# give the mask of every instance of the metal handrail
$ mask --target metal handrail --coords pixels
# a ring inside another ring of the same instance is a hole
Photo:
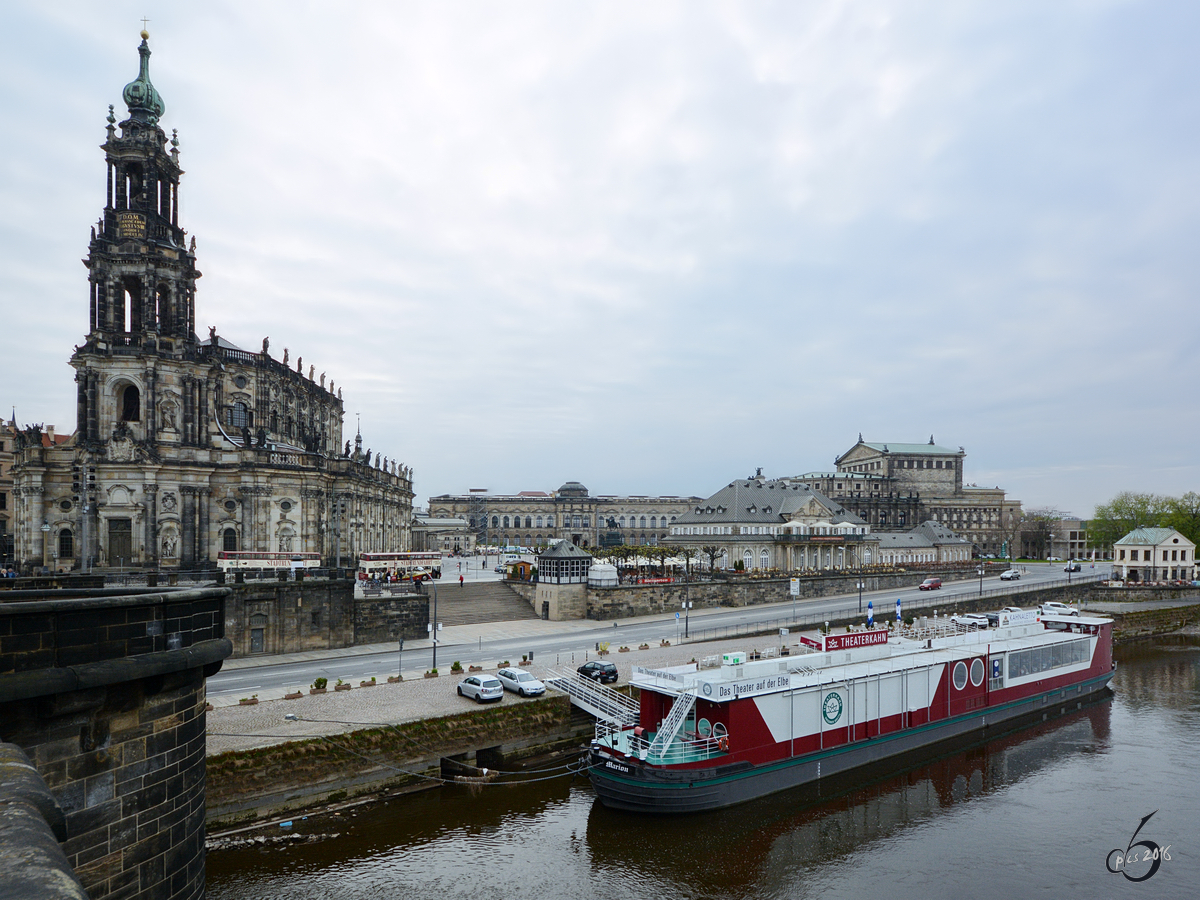
[[[698,629],[693,626],[688,637],[682,639],[682,643],[698,643],[733,637],[759,635],[783,627],[812,625],[819,626],[825,622],[849,618],[865,618],[865,613],[860,611],[856,601],[853,605],[804,614],[790,615],[734,625]],[[1003,587],[962,595],[946,596],[931,592],[909,601],[903,609],[906,613],[946,606],[955,602],[990,597],[1005,597],[1062,587],[1095,583],[1109,580],[1109,576],[1095,575],[1028,584],[1010,583]],[[876,610],[876,620],[881,622],[887,619],[886,608]]]

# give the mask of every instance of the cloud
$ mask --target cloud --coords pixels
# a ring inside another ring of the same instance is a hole
[[[253,349],[265,334],[335,378],[373,445],[413,464],[420,496],[487,484],[496,490],[548,489],[576,477],[598,492],[703,493],[760,465],[781,474],[824,468],[856,438],[939,441],[968,447],[967,480],[1001,484],[1030,503],[1087,511],[1120,489],[1191,490],[1198,474],[1184,450],[1196,436],[1186,388],[1198,373],[1189,316],[1196,288],[1196,63],[1185,35],[1195,33],[1195,11],[1170,3],[963,4],[576,3],[360,4],[344,9],[276,3],[141,8],[72,4],[19,12],[5,35],[0,73],[16,133],[0,162],[5,328],[0,343],[20,417],[71,424],[73,388],[64,360],[86,327],[85,231],[103,206],[102,114],[136,72],[136,25],[151,17],[152,75],[167,104],[164,127],[179,129],[184,169],[182,222],[199,240],[198,323]]]

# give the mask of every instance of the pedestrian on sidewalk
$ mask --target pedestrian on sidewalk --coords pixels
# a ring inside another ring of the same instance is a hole
[[[464,583],[464,577],[461,573],[459,576],[460,586],[460,588],[462,588]]]

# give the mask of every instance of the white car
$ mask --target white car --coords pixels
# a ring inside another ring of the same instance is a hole
[[[504,689],[500,681],[494,677],[482,675],[471,675],[464,679],[458,686],[457,691],[459,696],[474,698],[477,702],[481,703],[493,700],[498,701],[502,700]]]
[[[1000,575],[1000,579],[1006,581],[1019,580],[1021,574],[1019,570],[1015,569],[1008,569]]]
[[[1076,608],[1056,601],[1048,601],[1039,606],[1039,614],[1044,615],[1055,615],[1078,616],[1080,611]]]
[[[497,673],[497,678],[505,688],[514,692],[523,697],[539,695],[544,694],[546,689],[544,683],[537,679],[530,673],[516,668],[502,668]]]
[[[983,614],[965,613],[952,616],[950,621],[954,624],[966,627],[987,628],[989,624],[989,620],[987,616]]]

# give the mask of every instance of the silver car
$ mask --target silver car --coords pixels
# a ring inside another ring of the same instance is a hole
[[[500,701],[503,696],[504,689],[500,681],[491,676],[471,675],[464,679],[458,686],[457,691],[459,696],[474,698],[479,703],[495,700]]]
[[[496,676],[504,688],[512,691],[523,697],[539,695],[544,694],[546,689],[544,683],[537,679],[530,673],[516,668],[503,668],[498,671]]]

